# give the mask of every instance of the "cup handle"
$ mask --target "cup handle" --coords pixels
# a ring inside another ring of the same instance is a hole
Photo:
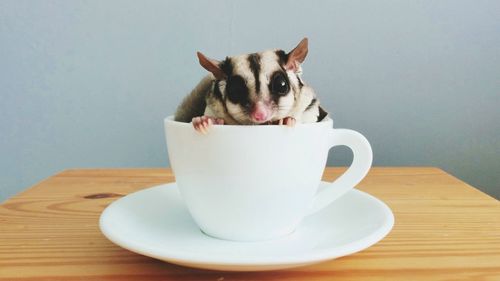
[[[371,167],[373,156],[371,146],[365,137],[361,134],[355,131],[347,129],[332,129],[329,135],[329,149],[330,149],[336,146],[344,145],[350,148],[353,153],[353,158],[351,166],[339,177],[325,188],[321,190],[316,194],[311,208],[308,214],[312,214],[321,210],[356,186],[366,175]]]

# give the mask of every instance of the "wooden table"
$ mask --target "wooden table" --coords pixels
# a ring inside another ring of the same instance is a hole
[[[353,255],[311,266],[280,271],[247,273],[207,271],[187,268],[162,262],[130,252],[114,245],[101,234],[98,228],[98,219],[102,210],[114,200],[134,191],[175,180],[169,169],[113,169],[67,170],[49,178],[0,205],[0,280],[182,280],[344,280],[500,280],[500,202],[436,168],[407,168],[374,168],[357,188],[372,194],[386,202],[395,213],[395,227],[385,239],[368,249]],[[344,168],[326,168],[324,179],[332,181]]]

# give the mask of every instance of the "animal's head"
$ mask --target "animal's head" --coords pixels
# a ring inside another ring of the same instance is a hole
[[[301,64],[305,59],[308,52],[308,41],[305,37],[293,50],[287,53],[282,50],[271,50],[249,54],[227,57],[222,61],[211,59],[198,52],[198,57],[201,65],[215,76],[216,80],[214,95],[222,101],[230,115],[241,124],[259,124],[284,118],[293,107],[303,85],[300,77],[301,69]]]

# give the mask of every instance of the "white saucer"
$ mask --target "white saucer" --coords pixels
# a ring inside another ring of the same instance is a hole
[[[100,220],[100,227],[105,236],[114,243],[131,251],[172,263],[192,267],[217,270],[246,271],[274,270],[311,264],[351,254],[362,250],[376,243],[389,233],[394,223],[394,218],[390,209],[382,202],[376,198],[361,191],[354,189],[323,210],[304,219],[298,229],[287,237],[263,242],[236,242],[217,239],[203,234],[195,224],[182,200],[176,184],[172,183],[149,188],[126,196],[114,202],[103,211]]]

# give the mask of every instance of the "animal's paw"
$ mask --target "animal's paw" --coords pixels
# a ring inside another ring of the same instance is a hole
[[[296,119],[292,117],[286,117],[282,119],[281,119],[278,121],[278,125],[286,125],[290,127],[294,127],[296,124]]]
[[[202,116],[200,117],[195,117],[192,119],[192,123],[195,130],[203,134],[207,134],[208,133],[211,126],[215,124],[216,125],[222,125],[224,124],[224,120],[220,118],[216,118],[207,116]]]

